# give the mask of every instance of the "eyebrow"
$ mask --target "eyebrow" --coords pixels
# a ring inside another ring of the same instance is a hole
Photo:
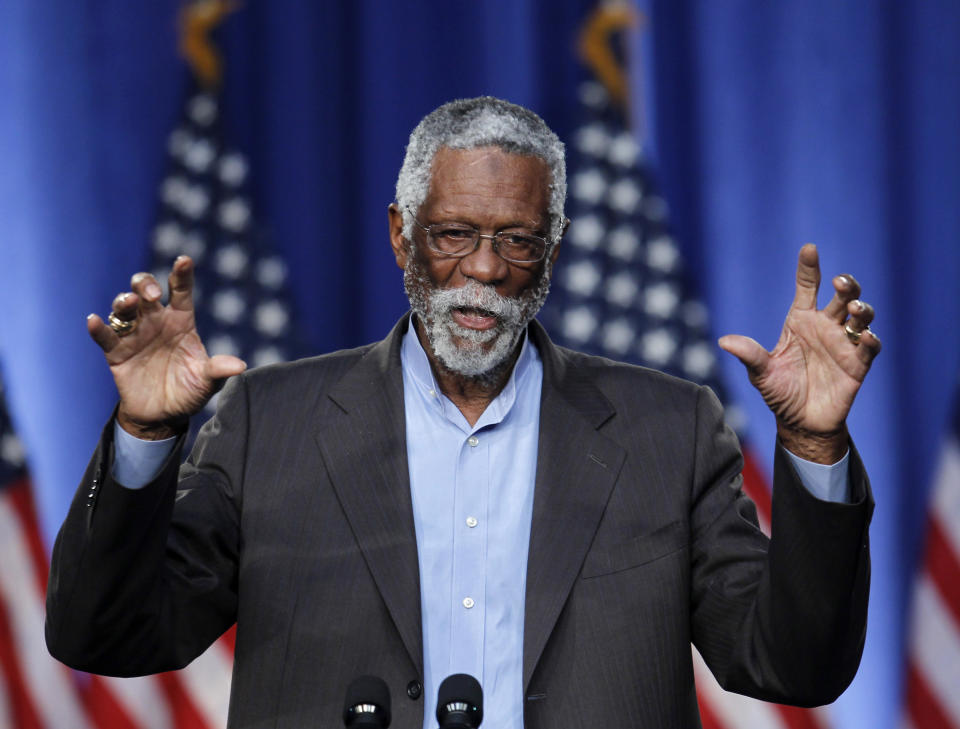
[[[507,223],[499,225],[493,229],[495,232],[514,228],[521,228],[535,232],[545,238],[549,228],[549,220],[546,224],[525,222],[514,220]],[[479,230],[484,227],[467,218],[462,218],[441,216],[437,221],[428,224],[449,223],[458,223],[468,225]]]

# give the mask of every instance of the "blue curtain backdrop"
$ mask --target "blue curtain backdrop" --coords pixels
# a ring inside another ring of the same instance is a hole
[[[826,274],[854,271],[879,313],[875,327],[886,345],[856,405],[850,428],[872,474],[878,505],[873,528],[874,576],[868,644],[859,677],[835,708],[839,727],[893,728],[898,712],[905,615],[933,458],[960,363],[960,199],[960,5],[954,0],[896,3],[795,0],[778,3],[652,0],[634,44],[634,104],[670,204],[674,226],[711,308],[716,333],[743,332],[772,347],[791,296],[796,252],[803,242],[817,242]],[[386,212],[408,132],[422,115],[449,98],[489,93],[531,106],[565,137],[576,122],[575,84],[582,76],[571,49],[587,0],[508,0],[423,2],[248,0],[219,33],[227,65],[225,117],[230,137],[251,156],[257,220],[269,226],[293,273],[291,285],[307,335],[320,352],[382,337],[405,307],[400,278],[387,246]],[[115,399],[110,377],[83,324],[86,313],[108,311],[110,300],[144,264],[167,133],[176,119],[187,77],[176,55],[176,2],[5,0],[0,6],[0,354],[16,424],[26,442],[46,526],[52,535]],[[767,458],[773,450],[773,425],[736,362],[726,361],[728,379],[751,416],[753,438]]]

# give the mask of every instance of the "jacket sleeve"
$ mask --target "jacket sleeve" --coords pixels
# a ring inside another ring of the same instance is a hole
[[[850,475],[852,504],[838,504],[818,500],[806,490],[779,444],[775,457],[771,539],[768,545],[757,527],[754,506],[740,489],[742,461],[734,434],[723,425],[720,405],[709,390],[703,389],[698,403],[695,477],[691,496],[693,640],[722,687],[766,700],[808,706],[833,702],[849,684],[858,668],[865,637],[870,570],[868,528],[873,506],[869,483],[858,454],[851,443]]]
[[[220,395],[217,414],[202,429],[188,463],[179,466],[183,437],[153,482],[138,490],[126,489],[111,478],[113,422],[107,424],[54,545],[47,595],[46,641],[52,655],[73,668],[106,675],[131,676],[182,668],[235,622],[237,599],[237,565],[240,548],[240,497],[246,452],[247,401],[243,376],[232,378]]]

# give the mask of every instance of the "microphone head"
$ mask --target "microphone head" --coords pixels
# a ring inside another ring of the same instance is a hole
[[[481,685],[474,677],[467,674],[455,674],[444,679],[439,688],[436,715],[441,727],[475,729],[480,726],[483,716],[483,697]]]
[[[369,727],[379,729],[388,729],[391,719],[391,704],[389,688],[381,678],[373,676],[360,676],[352,681],[347,689],[343,714],[343,720],[346,727]]]

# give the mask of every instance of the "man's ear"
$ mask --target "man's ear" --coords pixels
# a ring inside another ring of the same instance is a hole
[[[388,220],[390,244],[394,254],[397,265],[402,269],[406,268],[407,260],[410,253],[409,247],[410,243],[403,236],[403,218],[402,213],[399,207],[396,203],[391,203],[388,207]]]
[[[559,253],[561,241],[567,230],[571,222],[569,218],[565,218],[562,224],[560,233],[557,238],[557,239],[552,248],[550,255],[551,266],[555,265]]]

